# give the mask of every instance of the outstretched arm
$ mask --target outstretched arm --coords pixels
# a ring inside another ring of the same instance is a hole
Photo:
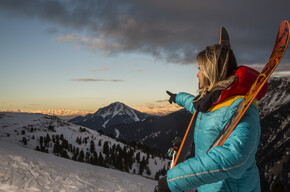
[[[189,112],[194,113],[195,110],[193,104],[193,99],[196,97],[192,95],[187,93],[181,92],[176,95],[176,99],[175,100],[178,105],[182,107],[185,107]]]

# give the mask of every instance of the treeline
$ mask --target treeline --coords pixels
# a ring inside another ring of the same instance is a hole
[[[116,137],[111,134],[107,134],[105,133],[101,130],[97,130],[101,135],[105,135],[115,140],[125,144],[132,147],[136,150],[137,149],[141,150],[146,153],[151,153],[149,154],[165,159],[163,158],[167,158],[166,153],[162,152],[160,149],[156,148],[148,147],[147,145],[143,145],[142,143],[134,141],[128,142],[126,140],[122,139]]]
[[[117,144],[106,141],[98,140],[92,136],[83,137],[79,136],[75,139],[75,144],[70,143],[64,136],[63,134],[51,134],[51,135],[47,133],[46,136],[41,136],[37,138],[37,145],[35,148],[35,150],[48,153],[53,153],[58,156],[77,161],[105,167],[110,168],[114,168],[126,172],[142,175],[147,175],[151,177],[152,173],[149,167],[149,163],[150,159],[154,159],[156,156],[145,152],[141,153],[139,149],[143,147],[137,144],[132,146],[124,145]],[[166,174],[167,167],[164,167],[155,174],[154,178],[158,180],[162,176]],[[21,141],[26,146],[29,140],[24,137]],[[80,128],[79,132],[85,132],[84,128]],[[36,136],[32,135],[31,139],[34,140]],[[51,126],[50,131],[55,132]],[[25,131],[21,133],[25,136]],[[154,164],[157,165],[156,158]]]

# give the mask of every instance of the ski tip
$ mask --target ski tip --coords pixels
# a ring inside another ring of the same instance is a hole
[[[289,25],[289,22],[286,20],[284,20],[284,22],[283,20],[281,24],[285,23],[285,24]]]
[[[230,41],[228,33],[226,29],[224,29],[226,28],[222,26],[220,30],[220,35],[219,44],[223,44],[230,45]]]
[[[289,32],[289,26],[290,26],[288,21],[286,20],[282,21],[280,24],[280,28],[287,28]]]

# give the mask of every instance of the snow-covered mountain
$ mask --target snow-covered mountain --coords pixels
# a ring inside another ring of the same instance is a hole
[[[58,157],[54,155],[35,151],[20,146],[8,139],[1,137],[0,140],[0,192],[34,192],[38,191],[45,192],[78,192],[82,191],[87,192],[144,192],[153,191],[155,185],[157,185],[157,181],[145,178],[141,176],[102,167],[90,165],[85,163],[81,163],[63,158]]]
[[[107,134],[111,134],[123,140],[130,141],[136,141],[148,146],[152,148],[156,148],[160,150],[165,154],[169,148],[174,147],[179,147],[179,146],[184,135],[187,127],[190,121],[191,116],[193,115],[184,109],[181,110],[158,118],[145,119],[147,120],[140,122],[136,122],[131,124],[115,125],[107,128],[103,131]]]
[[[5,139],[12,143],[14,143],[29,149],[40,151],[57,155],[72,160],[120,170],[128,173],[141,175],[153,179],[158,179],[160,175],[165,175],[169,164],[169,160],[152,155],[148,151],[144,152],[136,146],[130,146],[117,141],[116,140],[101,134],[96,131],[80,126],[69,123],[54,116],[40,114],[18,113],[12,113],[0,112],[0,140]]]
[[[290,98],[290,79],[285,77],[272,77],[274,78],[270,78],[269,84],[269,88],[267,93],[263,98],[258,104],[261,112],[261,118],[263,118],[273,112],[279,110],[282,106],[289,106]],[[289,107],[285,108],[289,110]]]
[[[259,147],[256,157],[260,172],[261,180],[262,191],[268,191],[274,185],[285,185],[284,187],[289,189],[285,191],[290,191],[290,182],[289,178],[290,174],[290,78],[271,78],[269,82],[269,89],[265,97],[258,103],[260,109],[262,134],[261,135]]]
[[[106,128],[114,125],[125,124],[130,124],[136,122],[141,122],[148,118],[153,116],[143,113],[131,108],[124,104],[119,102],[115,102],[103,108],[100,108],[97,112],[93,114],[89,114],[83,117],[79,116],[73,119],[69,120],[69,122],[79,125],[81,125],[94,130],[98,130]]]

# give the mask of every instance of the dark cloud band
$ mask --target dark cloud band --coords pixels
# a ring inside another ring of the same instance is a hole
[[[222,1],[214,1],[162,0],[129,0],[125,1],[119,0],[86,0],[88,1],[76,0],[73,1],[67,0],[60,1],[56,0],[45,1],[41,0],[28,0],[24,1],[12,0],[0,0],[0,10],[10,14],[30,17],[34,17],[54,23],[63,27],[67,27],[87,31],[90,38],[102,39],[102,51],[114,54],[122,52],[139,52],[149,54],[172,63],[186,64],[195,62],[196,54],[207,46],[218,42],[219,30],[220,26],[225,26],[229,33],[233,49],[237,56],[238,62],[244,64],[262,64],[266,62],[271,53],[273,45],[275,41],[277,29],[281,21],[286,19],[290,19],[290,14],[289,10],[290,4],[290,0],[282,0],[274,1],[270,0],[258,1],[249,1],[251,0],[237,1],[228,0]],[[284,60],[290,62],[290,55],[286,53]],[[76,43],[86,43],[80,40]]]

